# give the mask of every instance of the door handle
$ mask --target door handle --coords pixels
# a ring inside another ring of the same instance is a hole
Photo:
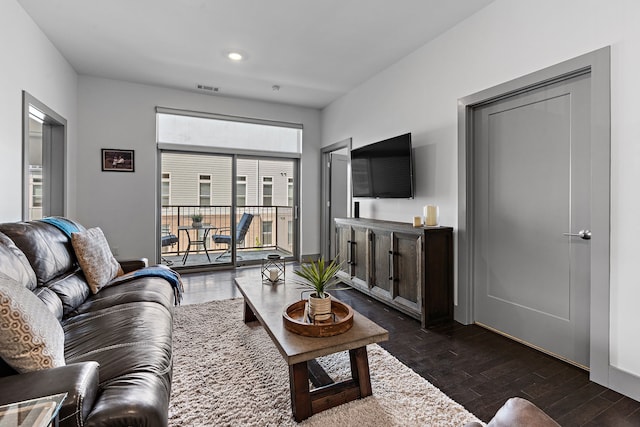
[[[577,233],[564,233],[562,234],[566,236],[579,237],[584,240],[590,240],[592,236],[592,234],[590,230],[581,230]]]

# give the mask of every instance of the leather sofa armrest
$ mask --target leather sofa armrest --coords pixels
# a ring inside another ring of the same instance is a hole
[[[130,260],[126,260],[118,261],[123,269],[124,273],[126,273],[140,269],[148,266],[148,258],[139,258],[141,259]]]
[[[98,390],[99,375],[97,362],[82,362],[55,368],[8,376],[0,378],[0,405],[8,404],[50,395],[67,392],[67,396],[63,403],[59,413],[60,427],[75,426],[83,426],[84,422],[94,405]]]

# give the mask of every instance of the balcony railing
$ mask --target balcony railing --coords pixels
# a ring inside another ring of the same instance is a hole
[[[216,233],[230,235],[230,230],[235,229],[231,227],[232,206],[203,206],[163,205],[161,213],[161,219],[162,235],[172,234],[178,237],[178,242],[171,246],[162,247],[162,257],[178,256],[186,251],[188,244],[188,237],[185,232],[180,233],[178,227],[192,225],[192,215],[201,215],[203,225],[210,225],[214,227],[205,241],[209,252],[219,253],[227,250],[227,245],[214,243],[211,237]],[[287,206],[245,206],[235,208],[236,222],[240,219],[243,213],[249,213],[254,215],[251,225],[242,244],[238,246],[238,250],[278,250],[293,254],[294,231],[293,222],[293,207]],[[190,249],[191,254],[204,254],[203,246],[199,245]]]

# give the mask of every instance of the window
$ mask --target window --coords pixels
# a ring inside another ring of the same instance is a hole
[[[236,190],[237,194],[236,205],[239,206],[246,206],[247,194],[247,176],[236,176]]]
[[[288,182],[287,192],[288,202],[287,206],[293,206],[294,204],[294,193],[293,189],[294,187],[293,185],[294,181],[292,177],[289,177],[287,182]]]
[[[273,198],[273,177],[262,177],[262,206],[272,206]]]
[[[170,185],[171,180],[170,173],[162,173],[161,197],[162,206],[167,206],[171,204],[171,183]]]
[[[264,246],[268,246],[272,245],[272,234],[273,222],[271,221],[263,221],[262,226],[262,242]]]
[[[290,248],[293,244],[293,222],[294,221],[290,220],[288,222],[287,220],[287,225],[288,233],[287,237],[288,241],[288,245]]]
[[[65,216],[65,185],[66,167],[65,163],[66,141],[66,120],[29,94],[23,91],[23,133],[22,140],[23,144],[22,183],[22,217],[26,220],[40,219],[45,216]]]
[[[202,113],[188,112],[157,107],[157,139],[158,143],[207,146],[235,152],[243,150],[259,150],[291,154],[298,156],[302,153],[302,125],[282,122],[267,121],[258,119],[236,118]]]
[[[43,195],[43,191],[42,168],[40,167],[30,165],[29,170],[30,168],[29,196],[30,203],[29,210],[29,219],[38,219],[42,218]]]
[[[199,206],[210,206],[211,202],[211,175],[199,174]]]

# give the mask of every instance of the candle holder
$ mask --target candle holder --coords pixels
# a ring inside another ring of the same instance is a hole
[[[261,265],[261,273],[263,281],[267,283],[274,284],[281,280],[285,281],[286,270],[285,259],[277,254],[270,254],[262,260]]]

